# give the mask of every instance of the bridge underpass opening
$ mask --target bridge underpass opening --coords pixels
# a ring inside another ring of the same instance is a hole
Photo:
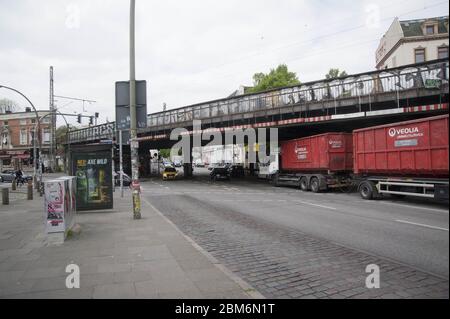
[[[445,108],[432,111],[422,112],[383,114],[377,116],[365,117],[355,117],[351,116],[333,120],[313,122],[309,123],[296,123],[279,126],[275,126],[278,130],[279,143],[281,141],[331,132],[344,132],[351,133],[353,130],[367,127],[404,121],[447,113],[449,109]],[[144,162],[140,164],[143,168],[143,177],[148,176],[146,167],[149,160],[149,151],[152,149],[171,149],[178,141],[169,140],[168,134],[158,139],[145,139],[152,136],[141,136],[142,140],[140,143],[140,156]],[[221,131],[220,134],[222,143],[214,147],[226,147],[230,148],[230,146],[225,146],[225,132]],[[203,140],[199,137],[202,147],[209,145],[212,140]],[[232,158],[226,158],[221,161],[215,160],[216,162],[223,163],[227,162],[233,164]],[[189,171],[191,166],[184,166],[188,171],[188,176],[197,172],[194,168],[194,172]],[[249,172],[251,169],[249,163],[244,162],[244,166]],[[191,163],[198,163],[198,156],[191,159]],[[192,148],[193,142],[193,138],[190,134],[190,144]],[[210,160],[206,160],[207,164],[217,164]],[[266,134],[268,137],[270,127],[267,127]],[[239,145],[234,144],[235,150],[239,149]],[[187,130],[192,132],[192,127],[186,127]],[[256,138],[258,141],[258,131],[256,128]],[[202,155],[200,162],[205,162]],[[248,157],[248,152],[246,152],[246,157]],[[205,155],[211,157],[211,155]]]

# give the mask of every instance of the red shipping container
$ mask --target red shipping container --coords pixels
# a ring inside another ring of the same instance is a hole
[[[313,136],[286,141],[281,142],[281,167],[282,171],[302,172],[322,172],[326,173],[344,171],[351,171],[353,167],[353,160],[352,133],[326,133],[319,135]]]
[[[448,138],[449,120],[448,115],[438,116],[356,130],[354,132],[354,169],[356,174],[381,174],[419,176],[449,177],[449,142]]]

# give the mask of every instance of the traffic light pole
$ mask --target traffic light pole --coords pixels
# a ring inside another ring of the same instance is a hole
[[[119,133],[119,167],[120,187],[121,197],[122,199],[124,194],[123,189],[123,157],[122,134],[122,130],[120,130]]]
[[[133,209],[133,219],[141,219],[141,210],[140,191],[139,178],[138,155],[138,149],[139,145],[137,139],[137,129],[136,106],[136,91],[135,68],[135,0],[130,0],[130,73],[130,147],[131,155],[132,177],[132,187]]]
[[[115,175],[114,177],[115,169],[115,147],[114,143],[112,143],[111,154],[112,170],[111,174],[112,182],[113,191],[114,193],[116,188],[115,181]]]

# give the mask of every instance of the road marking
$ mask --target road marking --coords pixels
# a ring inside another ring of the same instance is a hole
[[[299,200],[295,200],[293,201],[308,205],[319,207],[332,210],[337,210],[337,208],[323,205],[317,204],[312,203]]]
[[[447,231],[448,233],[449,229],[435,226],[434,226],[423,224],[411,222],[403,220],[395,220],[396,222],[408,224],[424,227],[432,229]]]
[[[369,201],[365,200],[361,202],[376,204],[380,203],[382,204],[389,205],[393,205],[397,206],[410,208],[422,210],[433,211],[443,213],[447,213],[450,211],[441,209],[430,208],[419,206],[417,206],[402,204],[392,202],[374,201]]]

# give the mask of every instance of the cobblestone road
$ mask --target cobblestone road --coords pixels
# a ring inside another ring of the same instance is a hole
[[[165,184],[160,186],[149,183],[144,186],[148,192],[144,192],[144,196],[167,217],[171,220],[185,233],[232,271],[252,285],[268,298],[448,298],[449,292],[448,279],[438,277],[405,265],[339,245],[329,241],[306,235],[298,231],[243,214],[225,202],[213,202],[199,192],[193,195],[187,187],[185,192],[173,184],[170,192]],[[381,289],[367,289],[365,283],[367,275],[366,266],[370,264],[377,264],[380,268]],[[205,185],[205,192],[212,188]]]

